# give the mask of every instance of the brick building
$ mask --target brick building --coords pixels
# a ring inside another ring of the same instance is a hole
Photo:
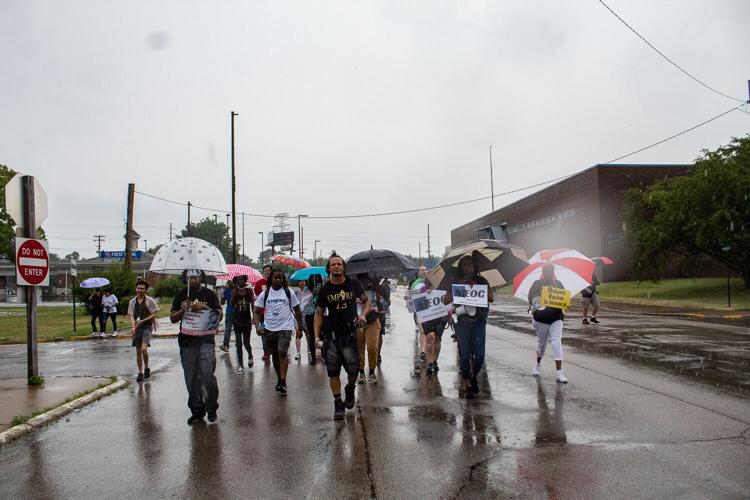
[[[625,227],[623,212],[624,191],[632,187],[646,187],[658,180],[688,174],[692,165],[681,164],[667,165],[608,164],[593,166],[577,174],[455,229],[451,233],[452,246],[484,237],[503,239],[524,248],[529,256],[544,248],[573,248],[589,256],[606,256],[615,260],[615,264],[605,268],[603,277],[607,280],[622,280],[630,277],[632,255],[624,237]]]

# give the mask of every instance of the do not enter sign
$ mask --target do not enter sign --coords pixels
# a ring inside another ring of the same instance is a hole
[[[22,238],[18,237],[16,240],[16,258],[17,280],[18,285],[29,286],[49,286],[49,258],[47,246],[47,242],[41,240]]]

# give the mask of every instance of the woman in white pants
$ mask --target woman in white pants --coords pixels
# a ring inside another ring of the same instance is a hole
[[[562,337],[564,314],[562,309],[550,307],[539,307],[539,301],[543,287],[548,286],[559,288],[564,287],[554,276],[554,264],[545,264],[542,269],[541,278],[533,283],[528,294],[530,307],[533,316],[532,323],[537,335],[537,353],[536,364],[532,372],[533,376],[539,376],[541,369],[541,361],[546,350],[547,342],[551,343],[556,367],[556,381],[560,383],[567,383],[568,381],[562,371],[563,354],[561,341]]]

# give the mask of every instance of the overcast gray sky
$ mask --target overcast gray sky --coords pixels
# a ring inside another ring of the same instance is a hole
[[[0,0],[0,163],[37,177],[48,193],[50,214],[45,226],[52,251],[63,255],[75,249],[87,257],[94,254],[93,234],[106,234],[105,249],[122,249],[127,182],[134,182],[139,191],[207,207],[229,208],[229,111],[236,110],[236,155],[239,211],[267,214],[345,215],[417,208],[489,195],[488,145],[493,143],[496,193],[569,174],[656,141],[729,109],[736,103],[701,88],[651,51],[595,0],[475,1],[285,1],[160,2]],[[746,99],[750,74],[750,3],[746,0],[608,0],[608,4],[671,58],[719,90]],[[450,243],[450,230],[491,210],[489,200],[458,207],[408,215],[340,221],[311,219],[304,222],[308,256],[314,239],[320,240],[319,250],[349,254],[373,245],[416,255],[420,241],[426,253],[427,223],[431,225],[433,254]],[[750,131],[750,116],[737,112],[626,161],[641,163],[691,162],[702,148],[714,148]],[[136,196],[135,227],[152,246],[167,240],[169,223],[184,228],[187,209]],[[270,231],[271,221],[246,216],[246,254],[257,258],[260,242],[258,231]],[[496,199],[498,208],[533,191]],[[195,210],[194,219],[214,213]]]

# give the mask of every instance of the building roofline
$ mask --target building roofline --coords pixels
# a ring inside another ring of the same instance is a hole
[[[601,168],[619,167],[634,168],[668,168],[681,167],[688,168],[694,166],[694,164],[649,164],[607,163],[605,164],[595,164],[580,171],[572,174],[563,178],[527,195],[482,216],[476,218],[458,227],[454,228],[451,232],[464,227],[469,226],[477,221],[521,202],[535,195],[586,173],[594,169]]]

